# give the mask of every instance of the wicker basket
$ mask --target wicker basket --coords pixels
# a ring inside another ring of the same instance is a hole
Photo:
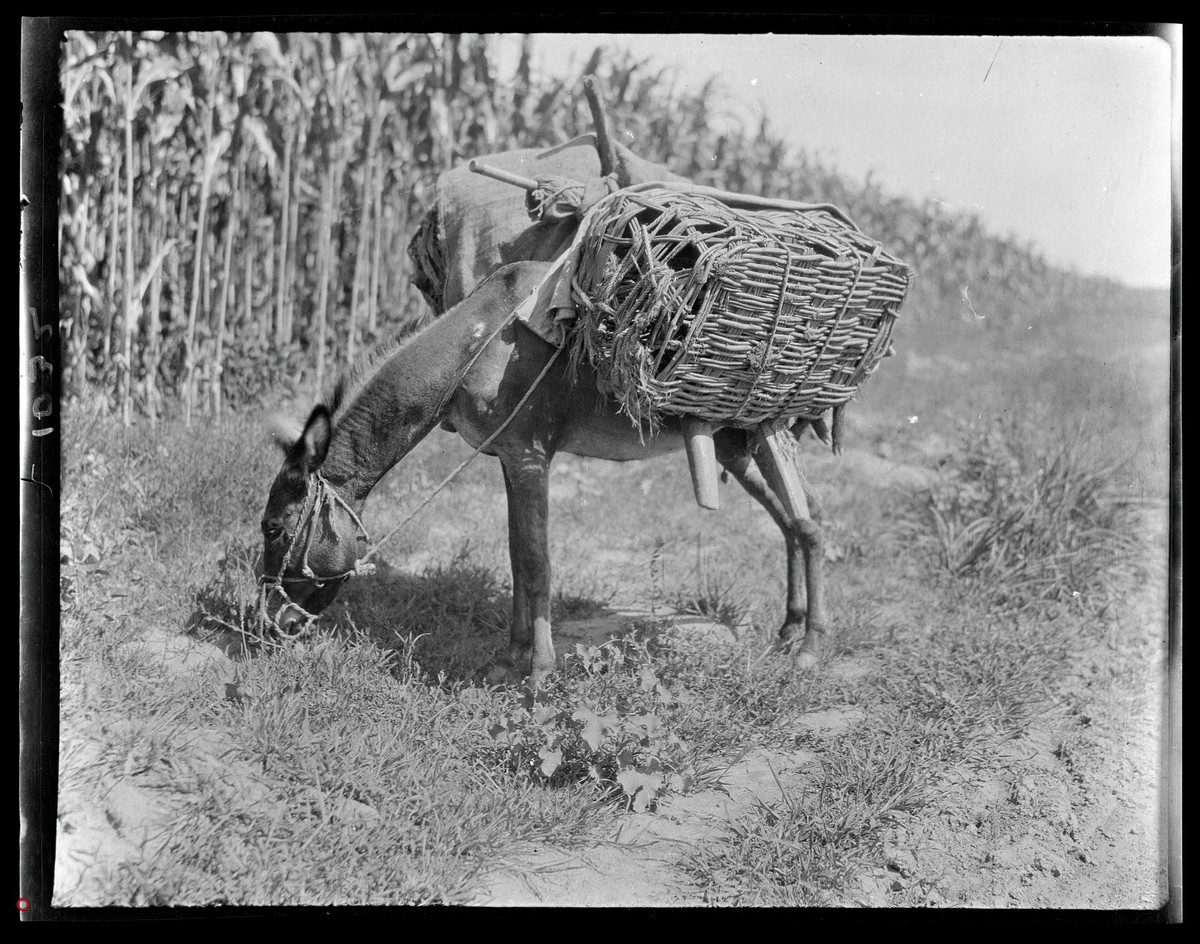
[[[764,420],[800,416],[815,417],[851,399],[888,349],[892,327],[911,283],[912,270],[829,210],[736,210],[711,197],[664,189],[617,192],[596,209],[585,233],[572,291],[579,313],[570,337],[572,363],[588,362],[597,372],[600,384],[634,421],[655,424],[662,413],[696,416],[720,425],[751,426]]]

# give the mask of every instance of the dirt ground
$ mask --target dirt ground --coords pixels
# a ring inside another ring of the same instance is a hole
[[[1110,910],[1158,909],[1166,897],[1166,871],[1160,743],[1163,687],[1155,685],[1135,692],[1109,687],[1110,697],[1088,702],[1096,735],[1083,757],[1064,759],[1054,754],[1059,735],[1053,718],[1010,745],[1006,774],[988,780],[951,783],[936,815],[915,817],[896,829],[885,870],[859,878],[858,886],[838,905],[870,907],[956,907]],[[615,829],[595,833],[593,846],[581,852],[542,848],[516,866],[493,875],[477,903],[486,905],[557,906],[694,906],[708,904],[688,881],[682,865],[689,847],[720,835],[723,825],[756,802],[779,803],[782,787],[795,795],[821,775],[821,756],[812,750],[752,751],[727,770],[718,789],[665,798],[656,813],[625,814]],[[826,734],[838,734],[858,722],[860,709],[828,709],[799,718],[798,725]],[[620,629],[622,616],[560,627],[563,638],[597,644]],[[729,629],[700,620],[681,618],[676,631],[710,645]],[[862,685],[871,675],[870,660],[842,660],[830,670],[848,686]],[[1106,670],[1099,652],[1080,674],[1081,689]]]

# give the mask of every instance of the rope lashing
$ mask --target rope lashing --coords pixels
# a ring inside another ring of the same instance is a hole
[[[443,479],[418,506],[363,555],[356,566],[364,564],[397,533],[417,516],[436,496],[446,486],[459,474],[505,430],[525,405],[565,348],[565,345],[557,347],[534,381],[502,424],[495,430],[464,460]]]
[[[526,191],[526,210],[531,220],[535,222],[573,219],[581,220],[593,205],[617,189],[618,184],[611,178],[596,178],[584,181],[548,175],[537,178],[535,187]]]
[[[319,472],[315,472],[307,479],[306,494],[300,522],[293,533],[278,575],[260,577],[263,606],[271,591],[278,592],[286,602],[280,608],[289,605],[296,608],[303,616],[302,622],[317,618],[293,601],[283,587],[284,583],[313,582],[319,587],[332,580],[342,580],[374,573],[375,566],[370,559],[425,508],[431,501],[507,428],[523,408],[562,353],[564,346],[556,348],[533,382],[504,421],[487,437],[422,500],[414,510],[376,542],[372,544],[367,530],[351,506]],[[351,517],[368,548],[351,569],[336,575],[319,575],[313,572],[308,560],[319,516],[336,504],[343,508]],[[515,317],[511,313],[493,332],[458,373],[459,378],[468,372],[485,348]],[[284,577],[284,572],[293,561],[301,533],[308,528],[300,563],[301,577]]]
[[[329,581],[343,579],[360,574],[361,558],[351,569],[338,574],[318,574],[313,571],[309,562],[309,557],[314,540],[318,522],[335,504],[347,512],[358,530],[358,534],[367,544],[371,543],[369,533],[352,507],[337,491],[320,472],[313,472],[306,480],[306,496],[297,527],[289,536],[289,544],[281,563],[279,573],[271,576],[264,575],[260,582],[268,584],[309,581],[315,582],[319,588]],[[298,547],[301,534],[306,534],[299,563],[301,577],[288,577],[283,574],[292,563]]]
[[[267,580],[260,580],[259,607],[259,619],[271,626],[271,631],[287,639],[292,640],[301,638],[311,632],[312,624],[317,620],[317,616],[306,610],[291,599],[280,583]],[[297,613],[298,618],[295,622],[298,628],[292,631],[283,628],[278,621],[277,615],[289,607],[293,608]],[[263,615],[271,611],[269,599],[272,593],[277,593],[284,601],[274,610],[277,618],[269,619]]]

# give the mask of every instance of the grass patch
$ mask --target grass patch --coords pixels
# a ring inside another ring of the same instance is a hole
[[[211,553],[211,543],[223,544],[234,534],[257,535],[257,521],[270,484],[279,466],[279,452],[267,443],[261,431],[237,421],[218,426],[204,423],[189,429],[178,423],[161,424],[156,431],[144,426],[124,427],[114,419],[89,416],[74,410],[64,418],[63,469],[64,491],[62,508],[63,536],[69,542],[84,542],[99,550],[98,560],[131,541],[147,545],[157,559],[188,560]]]
[[[345,632],[357,626],[385,650],[411,646],[416,660],[429,677],[456,680],[473,679],[506,640],[512,596],[493,570],[473,561],[469,544],[463,544],[449,562],[429,565],[416,575],[381,566],[376,578],[347,585],[325,623],[333,632]]]
[[[870,700],[858,703],[864,713],[851,730],[829,736],[792,726],[796,743],[821,757],[822,771],[813,783],[791,788],[780,781],[781,801],[758,802],[729,819],[720,838],[702,843],[687,860],[687,870],[709,901],[720,904],[807,907],[845,904],[855,899],[858,878],[885,870],[887,848],[908,821],[942,805],[950,784],[980,779],[1008,764],[997,756],[997,744],[1018,737],[1050,708],[1052,687],[1062,667],[1053,643],[1045,644],[1035,631],[995,619],[987,628],[969,633],[946,633],[886,654],[873,669],[869,682]],[[825,699],[811,691],[809,705],[823,705],[831,692],[826,681]]]
[[[751,612],[753,595],[747,588],[738,570],[727,561],[718,561],[717,555],[697,541],[695,566],[689,580],[667,597],[667,603],[681,613],[696,615],[733,627],[738,626]]]
[[[468,899],[481,876],[528,842],[572,844],[592,815],[586,790],[534,790],[476,760],[488,749],[483,720],[489,712],[487,692],[430,684],[408,651],[383,651],[368,641],[328,636],[307,647],[283,649],[184,681],[164,679],[145,657],[113,655],[101,662],[108,673],[68,692],[63,709],[75,717],[71,735],[64,738],[64,795],[111,811],[107,796],[116,788],[170,797],[169,809],[134,832],[110,814],[120,836],[140,836],[140,846],[105,874],[91,893],[100,901],[118,904],[334,904],[455,902]],[[120,726],[98,720],[123,714],[131,720]],[[84,700],[93,723],[80,719]]]
[[[868,862],[881,861],[887,829],[897,822],[897,814],[918,812],[939,799],[938,777],[945,769],[945,734],[913,711],[895,715],[874,715],[851,734],[832,738],[823,746],[827,760],[818,782],[798,792],[777,781],[782,797],[778,803],[755,802],[750,809],[732,816],[721,839],[704,843],[689,857],[687,870],[713,904],[806,907],[833,904]]]
[[[1136,507],[1116,489],[1125,462],[1106,453],[1098,437],[1085,433],[1081,424],[1070,431],[1042,427],[1014,418],[987,428],[969,427],[957,457],[943,466],[941,481],[933,488],[930,503],[943,566],[995,608],[1023,611],[1037,606],[1052,616],[1065,612],[1098,613],[1113,603],[1117,582],[1143,565]]]

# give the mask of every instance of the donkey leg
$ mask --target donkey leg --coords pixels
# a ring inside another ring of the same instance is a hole
[[[824,552],[820,505],[814,492],[805,484],[804,491],[809,504],[811,519],[800,519],[791,517],[751,457],[749,436],[742,432],[725,429],[716,438],[717,459],[739,482],[745,490],[765,508],[784,536],[787,553],[787,594],[785,620],[780,630],[780,643],[790,645],[803,633],[797,661],[798,667],[804,671],[815,667],[824,642],[826,627],[823,568]]]
[[[548,461],[539,457],[535,461],[528,455],[511,464],[504,462],[504,475],[508,504],[510,556],[513,576],[513,611],[507,662],[520,677],[528,674],[535,689],[555,665],[555,653],[552,640],[550,619],[551,573],[548,544]]]

